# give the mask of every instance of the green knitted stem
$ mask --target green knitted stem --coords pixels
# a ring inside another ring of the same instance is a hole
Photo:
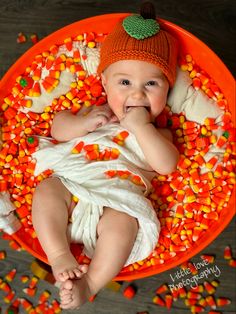
[[[160,27],[157,21],[153,19],[145,19],[140,15],[130,15],[123,20],[123,26],[126,32],[132,37],[138,40],[141,40],[152,36],[156,34],[160,31]]]

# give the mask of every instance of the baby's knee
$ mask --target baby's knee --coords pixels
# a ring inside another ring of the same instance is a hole
[[[38,184],[34,192],[33,199],[33,206],[34,208],[34,204],[41,203],[41,205],[44,201],[48,203],[51,200],[59,199],[63,199],[65,201],[69,201],[70,196],[69,193],[61,182],[60,179],[54,177],[50,177],[50,178],[45,179]]]
[[[116,234],[118,240],[122,240],[123,244],[126,245],[134,242],[137,236],[139,227],[138,222],[138,220],[134,217],[127,214],[126,213],[118,212],[118,213],[113,221],[113,225],[112,232]]]
[[[126,213],[122,212],[109,208],[105,208],[104,211],[103,215],[100,220],[98,226],[98,234],[101,233],[104,228],[107,229],[111,228],[110,229],[114,232],[118,232],[120,234],[124,235],[124,236],[128,234],[135,237],[137,235],[139,227],[138,222],[138,221],[135,217],[131,216]]]

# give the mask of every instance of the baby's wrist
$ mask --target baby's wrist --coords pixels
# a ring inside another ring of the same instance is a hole
[[[88,120],[86,116],[81,116],[83,115],[79,116],[78,117],[77,125],[78,133],[83,135],[80,136],[88,135],[87,134],[89,133],[88,126],[89,128],[89,124],[87,120]]]
[[[152,123],[151,122],[147,122],[144,124],[137,124],[135,128],[133,130],[134,135],[136,136],[143,135],[145,133],[146,133],[147,130],[154,127]]]

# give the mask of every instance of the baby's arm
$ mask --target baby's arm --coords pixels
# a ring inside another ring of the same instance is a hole
[[[120,123],[128,129],[135,135],[138,142],[145,156],[147,161],[152,168],[157,172],[164,175],[172,172],[175,170],[179,157],[179,153],[177,149],[174,145],[171,140],[171,135],[169,131],[164,129],[157,130],[150,120],[150,115],[147,110],[143,107],[135,107],[128,112],[125,119]]]
[[[91,132],[104,125],[110,121],[113,115],[112,110],[106,105],[101,106],[96,106],[92,108],[92,110],[85,115],[83,114],[76,114],[78,115],[73,114],[68,110],[62,111],[56,114],[53,120],[51,129],[51,133],[52,137],[59,141],[67,141],[77,137],[83,136]]]

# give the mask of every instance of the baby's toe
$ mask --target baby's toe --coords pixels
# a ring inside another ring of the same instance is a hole
[[[68,277],[67,279],[74,279],[76,276],[74,270],[73,268],[73,270],[69,270],[67,271]]]
[[[72,293],[72,291],[67,289],[60,289],[59,293],[60,297],[62,297],[66,295],[71,295]]]
[[[88,269],[88,265],[84,264],[83,265],[79,265],[78,269],[83,273],[85,273],[83,274],[87,273]]]
[[[71,280],[67,280],[64,282],[63,283],[61,287],[61,291],[65,289],[66,290],[67,290],[71,291],[73,287],[73,281]]]
[[[74,273],[77,278],[81,278],[83,274],[83,272],[77,268],[75,268],[74,271]]]
[[[69,304],[73,301],[72,296],[72,294],[66,294],[68,295],[61,296],[60,299],[60,304],[63,305]]]
[[[61,308],[67,310],[65,309],[69,309],[74,310],[79,308],[79,304],[73,300],[71,299],[71,300],[67,302],[69,303],[60,303],[60,306]]]
[[[65,275],[65,272],[60,273],[58,274],[56,279],[60,282],[63,282],[67,280],[68,278],[66,277],[69,277]]]

